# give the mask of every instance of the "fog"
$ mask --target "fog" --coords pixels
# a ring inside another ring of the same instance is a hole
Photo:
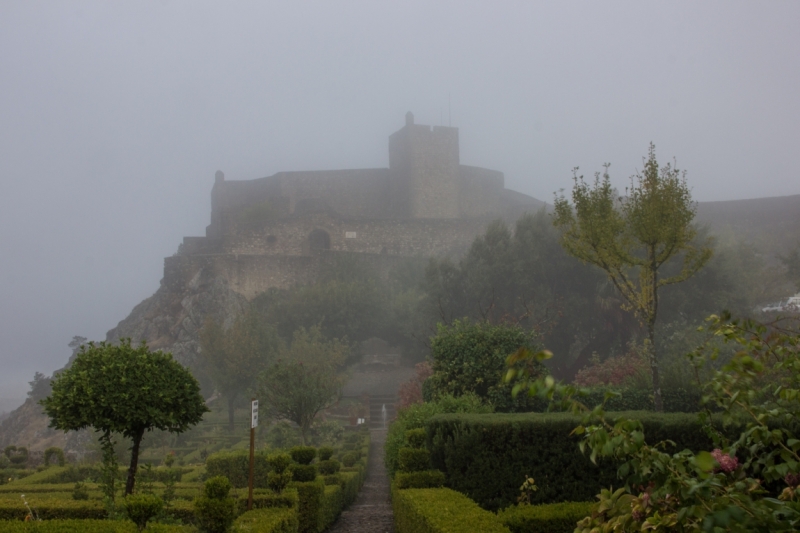
[[[65,363],[74,334],[100,340],[143,299],[157,290],[165,257],[174,253],[184,235],[202,235],[209,220],[209,196],[216,169],[224,170],[227,179],[253,179],[283,170],[388,167],[387,136],[402,126],[405,111],[414,111],[417,123],[459,126],[462,163],[504,171],[507,187],[550,202],[555,190],[570,186],[571,169],[576,166],[589,175],[609,161],[614,182],[623,188],[653,141],[661,160],[675,159],[686,170],[696,200],[707,201],[799,194],[800,181],[794,160],[800,136],[800,35],[798,2],[402,2],[230,3],[198,1],[128,2],[39,2],[6,0],[0,4],[0,172],[3,192],[0,224],[0,411],[14,407],[9,399],[22,399],[35,370],[50,374]]]

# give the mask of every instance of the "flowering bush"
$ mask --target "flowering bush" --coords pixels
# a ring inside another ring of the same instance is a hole
[[[588,451],[593,462],[599,456],[610,456],[622,462],[617,472],[623,481],[622,488],[602,490],[592,515],[579,522],[575,533],[584,532],[793,531],[800,529],[800,502],[797,487],[800,480],[800,440],[795,433],[800,412],[800,337],[796,323],[790,328],[779,322],[768,326],[749,321],[736,321],[727,316],[709,318],[711,336],[736,348],[731,361],[713,372],[713,377],[705,386],[705,401],[720,410],[726,423],[736,422],[745,428],[736,439],[729,439],[713,429],[707,412],[700,415],[717,447],[711,452],[673,451],[670,442],[647,444],[641,423],[630,419],[612,419],[605,411],[603,404],[590,409],[580,401],[586,394],[575,386],[558,384],[551,377],[532,379],[512,369],[522,359],[546,356],[522,351],[510,357],[508,379],[519,379],[512,390],[556,400],[574,412],[585,412],[584,423],[573,430],[584,437],[579,446]],[[709,343],[689,355],[690,362],[698,370],[719,355],[718,344]],[[785,484],[783,490],[774,486],[779,483]]]
[[[643,377],[648,376],[650,371],[645,357],[632,348],[626,354],[608,358],[601,362],[597,360],[591,365],[580,370],[575,376],[574,383],[582,387],[589,387],[606,385],[615,386],[628,386],[641,381]]]
[[[399,404],[399,408],[405,408],[411,405],[423,402],[422,385],[427,378],[431,376],[433,371],[429,362],[422,362],[415,365],[416,374],[412,379],[402,384],[397,392],[400,400]]]

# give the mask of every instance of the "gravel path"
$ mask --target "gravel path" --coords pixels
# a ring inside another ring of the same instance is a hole
[[[371,429],[370,433],[371,441],[366,480],[354,503],[342,513],[338,520],[328,529],[326,533],[393,533],[393,516],[390,498],[390,492],[389,479],[383,461],[383,447],[386,437],[386,429]]]

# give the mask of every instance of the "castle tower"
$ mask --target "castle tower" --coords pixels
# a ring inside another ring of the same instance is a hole
[[[460,191],[458,129],[452,127],[416,125],[412,113],[408,111],[404,127],[389,137],[389,167],[393,171],[392,182],[393,199],[398,216],[412,218],[441,218],[450,219],[459,217],[459,197]]]

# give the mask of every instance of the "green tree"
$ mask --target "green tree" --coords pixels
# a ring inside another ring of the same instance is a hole
[[[658,359],[655,343],[655,325],[659,307],[658,292],[661,287],[687,280],[704,266],[711,257],[711,248],[695,244],[697,231],[693,223],[696,208],[685,179],[685,174],[669,164],[659,168],[652,142],[642,171],[633,176],[626,197],[618,198],[610,182],[607,164],[604,174],[596,173],[593,187],[575,173],[571,204],[563,195],[555,196],[554,225],[561,230],[561,244],[568,253],[585,262],[602,268],[625,301],[625,307],[635,313],[646,329],[656,411],[663,410]],[[682,264],[672,276],[660,276],[663,267],[672,261]]]
[[[129,339],[122,339],[117,346],[103,342],[84,345],[69,368],[57,374],[52,381],[52,393],[40,402],[50,419],[50,427],[67,431],[91,427],[102,432],[103,438],[110,439],[111,432],[118,432],[132,440],[131,459],[126,486],[126,495],[133,492],[137,469],[140,444],[145,432],[156,429],[180,434],[199,422],[208,410],[199,391],[198,383],[188,370],[173,359],[170,354],[159,351],[151,352],[144,343],[135,348]]]
[[[266,323],[264,316],[253,307],[237,318],[227,331],[218,323],[207,320],[200,332],[201,358],[200,365],[210,377],[216,389],[226,400],[228,409],[229,431],[234,432],[234,411],[237,401],[249,390],[255,390],[257,383],[257,376],[273,361],[278,349],[279,339],[273,327]]]
[[[519,326],[506,324],[496,325],[485,322],[472,323],[468,320],[455,320],[451,326],[439,324],[437,334],[431,340],[432,375],[428,379],[427,386],[434,397],[448,394],[457,397],[467,394],[474,394],[483,400],[493,403],[498,411],[514,410],[525,406],[513,405],[510,401],[510,386],[502,382],[506,369],[506,358],[521,349],[533,350],[535,346],[533,334]],[[535,363],[537,367],[536,373],[545,374],[545,367],[539,363]]]
[[[318,326],[308,330],[301,328],[296,331],[291,345],[281,347],[279,360],[262,374],[259,395],[273,416],[295,422],[300,426],[303,445],[307,444],[307,433],[316,415],[335,401],[343,384],[339,369],[349,354],[349,347],[347,343],[336,339],[329,341],[325,340]]]

